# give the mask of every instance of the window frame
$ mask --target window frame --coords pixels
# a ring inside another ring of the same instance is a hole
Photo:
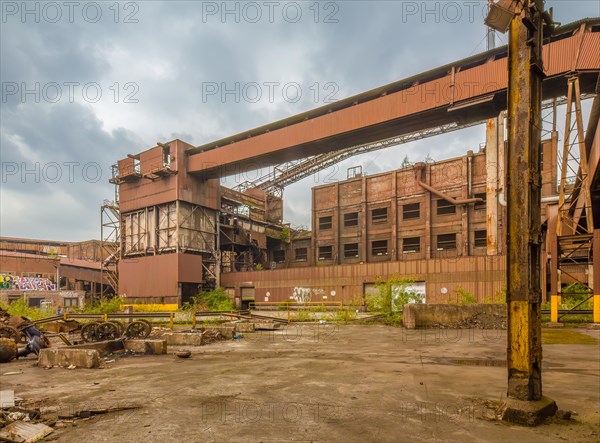
[[[402,239],[402,253],[404,254],[419,253],[421,252],[421,237],[407,237]],[[415,240],[413,239],[418,239],[418,244],[417,249],[413,249],[407,250],[405,245],[407,240]]]
[[[371,255],[374,256],[388,256],[389,254],[389,241],[386,239],[382,240],[372,240],[371,243]],[[382,243],[385,242],[385,253],[381,252],[376,253],[375,250],[377,249],[381,249],[384,247],[382,246],[375,246],[376,243]]]
[[[403,221],[404,220],[416,220],[421,218],[420,209],[420,202],[415,202],[417,203],[404,204],[402,208]],[[407,211],[407,207],[411,207],[409,206],[415,206],[417,207],[416,211],[415,209],[411,209]],[[409,217],[407,217],[407,213],[412,214],[416,213],[417,215],[416,216],[412,215]]]
[[[331,215],[327,216],[320,216],[318,222],[320,232],[322,230],[331,230],[333,227],[333,217],[334,216]],[[327,222],[323,222],[323,219],[329,219],[329,221]]]
[[[445,234],[438,234],[436,237],[436,250],[439,251],[448,251],[457,250],[457,234],[455,233],[447,233]],[[447,236],[453,236],[453,241],[451,240],[441,240],[440,237],[444,237]],[[441,248],[440,243],[447,243],[451,246],[453,242],[453,247],[442,247]]]
[[[327,260],[333,260],[333,245],[324,245],[318,247],[317,256],[318,260],[326,261]],[[328,253],[327,253],[323,250],[328,247],[329,251]]]
[[[297,262],[301,262],[308,261],[308,248],[306,247],[301,247],[299,248],[295,248],[294,251],[294,260]],[[298,251],[304,251],[304,252],[303,256],[299,257]]]
[[[447,215],[455,215],[457,211],[456,210],[456,205],[445,199],[441,198],[437,200],[436,205],[436,215],[440,216]],[[441,206],[440,205],[441,201],[447,203]]]
[[[481,230],[475,230],[473,234],[473,246],[476,248],[483,248],[487,247],[487,231],[488,230],[485,229]],[[482,238],[477,238],[477,233],[483,233],[483,234]]]
[[[272,258],[275,263],[285,263],[286,259],[286,255],[285,253],[286,251],[282,249],[275,249],[277,250],[273,250],[273,254]],[[279,258],[278,255],[281,255]]]
[[[389,218],[389,213],[388,208],[386,205],[385,207],[375,208],[371,209],[371,222],[374,224],[382,224],[387,223]],[[385,211],[385,217],[381,214],[375,214],[376,211]]]
[[[345,243],[343,246],[343,254],[344,258],[350,258],[348,259],[355,258],[359,258],[360,256],[360,250],[359,243],[357,242],[355,243]],[[350,250],[350,246],[354,247],[355,245],[355,252],[357,253],[348,256],[349,252],[354,252],[354,248]]]
[[[358,211],[354,211],[356,212],[352,212],[344,213],[343,218],[343,224],[344,228],[358,227],[359,225],[359,215]],[[355,218],[350,218],[347,216],[355,216]],[[349,224],[349,222],[353,222],[353,224]]]

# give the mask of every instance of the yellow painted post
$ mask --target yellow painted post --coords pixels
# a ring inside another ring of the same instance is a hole
[[[106,312],[104,315],[104,320],[105,322],[108,321],[108,315]]]
[[[558,311],[561,297],[556,295],[551,295],[551,323],[558,323]]]
[[[174,325],[174,314],[172,311],[170,314],[170,329],[173,329]]]
[[[192,328],[194,329],[196,328],[197,316],[197,312],[195,311],[193,312],[192,321]]]
[[[288,309],[287,311],[288,317],[288,324],[292,323],[291,322],[291,316],[289,304],[287,305]]]
[[[600,323],[600,294],[595,294],[593,298],[593,322],[596,323]]]
[[[69,314],[65,313],[63,315],[63,319],[65,322],[68,318],[68,315]]]

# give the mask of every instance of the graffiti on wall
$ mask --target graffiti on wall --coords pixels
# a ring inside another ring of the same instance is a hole
[[[27,291],[52,291],[56,290],[56,286],[52,281],[47,278],[35,277],[23,277],[8,275],[0,275],[0,289],[9,289]]]
[[[313,296],[319,297],[324,295],[325,291],[321,288],[317,289],[304,287],[295,287],[290,298],[290,299],[294,300],[299,303],[305,303],[310,302]]]
[[[13,282],[13,278],[11,275],[1,274],[0,275],[0,289],[12,289]]]

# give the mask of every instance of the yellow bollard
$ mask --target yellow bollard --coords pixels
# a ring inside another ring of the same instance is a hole
[[[600,323],[600,294],[595,294],[593,298],[593,322],[596,323]]]
[[[192,324],[192,328],[195,329],[196,327],[197,316],[197,312],[194,312],[193,315]]]
[[[558,323],[558,312],[560,301],[561,296],[552,295],[551,298],[551,323]]]
[[[63,319],[65,322],[68,318],[68,315],[69,314],[65,313],[63,315]]]
[[[106,312],[104,315],[104,320],[105,322],[108,321],[108,315]]]
[[[291,322],[291,316],[289,306],[288,304],[288,312],[287,310],[288,318],[288,324],[292,323]]]
[[[172,311],[170,314],[170,329],[173,329],[174,325],[174,314]]]

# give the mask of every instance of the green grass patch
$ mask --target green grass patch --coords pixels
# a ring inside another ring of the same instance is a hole
[[[599,342],[594,338],[588,335],[568,329],[542,329],[542,342],[544,345],[549,344],[588,344],[595,345]]]

